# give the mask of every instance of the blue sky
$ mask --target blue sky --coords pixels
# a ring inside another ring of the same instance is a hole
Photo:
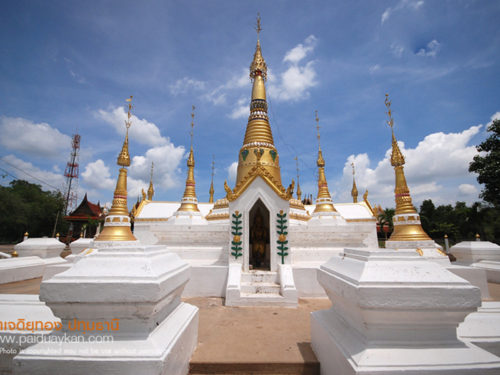
[[[126,97],[134,95],[134,122],[131,129],[130,152],[134,159],[129,172],[129,199],[135,201],[142,187],[147,188],[151,160],[155,162],[156,200],[180,200],[184,186],[191,106],[196,105],[194,145],[198,199],[208,201],[212,154],[215,158],[215,196],[224,196],[223,181],[233,179],[234,166],[246,127],[251,86],[247,71],[256,45],[255,21],[257,12],[261,12],[263,29],[261,36],[263,54],[270,71],[267,83],[271,127],[280,156],[283,182],[286,186],[296,174],[294,157],[298,154],[302,192],[316,195],[316,145],[314,111],[319,110],[323,150],[330,189],[335,202],[349,201],[352,179],[350,163],[355,160],[359,192],[368,187],[370,202],[393,207],[393,173],[387,159],[391,134],[386,122],[384,95],[390,93],[397,137],[407,158],[406,175],[416,206],[429,197],[437,203],[474,202],[481,188],[467,169],[478,143],[486,137],[486,126],[494,116],[500,117],[500,53],[499,2],[406,0],[384,1],[197,1],[90,1],[4,1],[0,15],[0,184],[8,184],[12,175],[35,182],[43,181],[64,191],[64,169],[70,153],[70,137],[76,130],[81,136],[79,195],[88,192],[90,201],[110,202],[118,170],[115,160],[123,141]]]

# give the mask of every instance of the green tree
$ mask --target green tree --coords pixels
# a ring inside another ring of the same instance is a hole
[[[58,213],[59,213],[58,225],[56,229],[59,232],[64,232],[68,225],[62,220],[64,205],[64,199],[61,193],[57,192],[43,191],[40,185],[32,184],[22,180],[15,180],[10,182],[9,186],[0,186],[0,241],[5,242],[16,242],[22,239],[24,232],[28,231],[32,237],[51,236]]]
[[[481,198],[497,207],[500,207],[500,120],[494,120],[491,125],[488,126],[487,131],[492,134],[483,142],[476,147],[477,151],[483,153],[475,156],[469,166],[469,171],[474,172],[478,174],[477,180],[480,184],[484,184],[484,188],[481,193]]]

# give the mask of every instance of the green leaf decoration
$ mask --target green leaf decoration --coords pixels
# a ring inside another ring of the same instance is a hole
[[[242,154],[243,161],[245,161],[249,153],[250,152],[246,149],[242,151],[241,152],[241,156]]]
[[[277,155],[277,152],[274,150],[270,150],[270,154],[273,160],[274,163]]]

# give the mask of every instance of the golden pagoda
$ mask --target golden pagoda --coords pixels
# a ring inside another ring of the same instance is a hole
[[[296,156],[295,159],[296,163],[297,181],[297,190],[296,192],[297,196],[297,200],[301,201],[302,192],[300,187],[299,174],[298,156]]]
[[[111,209],[105,219],[103,230],[94,241],[137,241],[131,231],[130,222],[130,218],[127,205],[127,171],[126,167],[130,166],[130,157],[128,147],[128,133],[131,123],[132,96],[127,100],[128,104],[128,109],[127,120],[125,121],[126,129],[126,134],[122,149],[117,159],[117,164],[121,166],[115,190]]]
[[[358,201],[358,192],[355,180],[355,167],[354,163],[355,162],[351,163],[352,168],[353,180],[353,184],[351,192],[351,195],[353,199],[353,203],[357,203]]]
[[[283,199],[287,200],[291,198],[289,192],[282,186],[278,152],[275,147],[268,117],[268,107],[266,96],[265,81],[267,77],[267,66],[262,54],[259,36],[261,30],[260,17],[258,17],[256,31],[257,29],[258,38],[253,60],[250,66],[250,77],[253,82],[250,111],[243,144],[239,152],[236,182],[235,188],[231,190],[225,181],[224,185],[227,195],[227,199],[230,201],[237,199],[258,175]]]
[[[149,187],[147,193],[147,199],[150,201],[152,201],[154,195],[153,178],[153,174],[154,164],[152,161],[151,165],[150,182]]]
[[[187,162],[188,171],[185,186],[185,190],[181,201],[181,205],[177,211],[178,212],[199,212],[198,205],[197,206],[198,201],[196,196],[195,185],[194,169],[195,163],[193,152],[193,139],[194,117],[194,113],[195,107],[193,104],[192,108],[191,119],[191,129],[190,134],[191,142],[190,151]]]
[[[394,168],[395,172],[395,197],[396,207],[395,214],[393,218],[394,230],[388,241],[427,241],[431,240],[422,228],[419,215],[413,205],[410,193],[406,180],[403,167],[405,163],[404,157],[398,145],[393,129],[394,123],[390,106],[389,96],[386,94],[385,104],[388,110],[387,114],[389,118],[387,124],[391,127],[392,137],[392,143],[391,164]]]
[[[315,115],[317,133],[318,145],[318,157],[317,161],[318,171],[318,193],[316,201],[316,205],[314,213],[337,212],[333,205],[326,178],[325,173],[325,162],[323,158],[322,153],[320,142],[319,121],[318,113],[319,112],[315,111]]]

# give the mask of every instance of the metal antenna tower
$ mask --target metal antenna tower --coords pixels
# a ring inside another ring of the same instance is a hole
[[[67,214],[77,207],[78,199],[77,193],[78,189],[79,167],[79,156],[80,142],[81,136],[78,134],[74,134],[72,138],[72,150],[70,156],[70,161],[67,163],[64,175],[66,178],[66,188],[65,213]]]

